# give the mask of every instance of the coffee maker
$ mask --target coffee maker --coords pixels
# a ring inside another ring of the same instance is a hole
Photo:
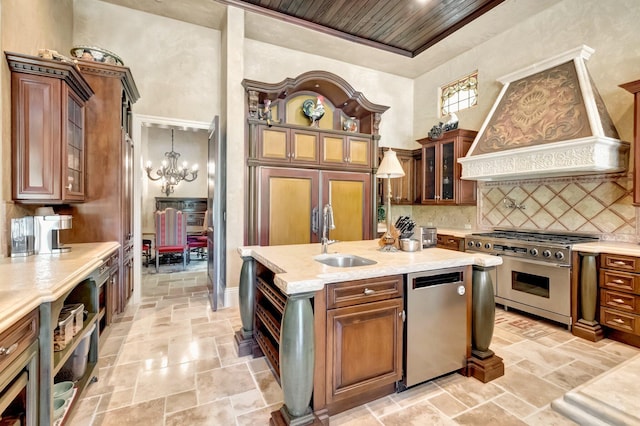
[[[59,230],[66,229],[71,229],[72,219],[72,215],[53,215],[34,216],[36,236],[35,249],[36,254],[47,254],[69,252],[71,248],[61,243],[59,239]]]

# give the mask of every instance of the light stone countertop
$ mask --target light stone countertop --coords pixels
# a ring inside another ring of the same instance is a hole
[[[25,257],[7,258],[0,259],[0,333],[43,303],[53,301],[64,295],[85,278],[97,267],[103,263],[101,259],[120,246],[118,242],[102,242],[100,243],[68,244],[71,248],[70,252],[58,254],[34,255]]]
[[[598,241],[596,242],[575,244],[571,246],[574,251],[592,253],[604,253],[634,256],[640,256],[640,245],[632,243],[609,241]]]
[[[325,284],[385,276],[471,265],[490,267],[502,264],[501,257],[476,253],[468,253],[436,248],[430,248],[414,252],[380,252],[377,239],[361,241],[339,242],[328,247],[329,254],[337,253],[355,255],[376,261],[378,263],[371,265],[345,268],[328,266],[314,260],[314,257],[321,255],[321,247],[319,243],[312,244],[277,246],[251,246],[238,248],[239,254],[244,257],[252,257],[276,273],[274,283],[286,294],[313,292],[323,289]]]

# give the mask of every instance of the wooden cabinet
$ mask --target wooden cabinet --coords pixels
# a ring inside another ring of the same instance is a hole
[[[464,238],[456,237],[451,235],[443,234],[437,234],[437,240],[436,247],[441,248],[459,251],[464,251]]]
[[[339,283],[327,285],[326,292],[327,301],[326,334],[326,402],[329,415],[370,400],[378,393],[383,394],[388,393],[402,377],[403,301],[403,276],[392,276],[365,280]]]
[[[371,174],[365,173],[326,171],[272,167],[260,167],[261,211],[259,226],[259,245],[307,244],[320,241],[321,233],[322,210],[324,205],[331,202],[334,211],[335,229],[330,231],[329,238],[344,241],[371,239],[370,202],[370,188]]]
[[[391,179],[391,192],[392,196],[391,203],[403,205],[420,204],[421,202],[420,192],[421,180],[421,149],[413,150],[393,149],[405,173],[404,177]],[[380,179],[379,182],[378,194],[382,204],[386,204],[387,190],[388,179]],[[380,148],[378,154],[378,164],[380,163],[387,148]]]
[[[268,162],[302,164],[318,164],[319,156],[319,132],[275,126],[266,126],[262,125],[257,127],[259,132],[258,141],[258,158],[264,162]]]
[[[356,167],[367,168],[371,168],[371,143],[370,139],[354,136],[347,136],[343,135],[322,133],[320,136],[321,142],[321,163],[327,165]]]
[[[132,105],[140,97],[129,68],[125,67],[78,60],[78,66],[82,75],[91,86],[95,93],[86,106],[86,195],[84,203],[69,206],[67,213],[73,215],[73,228],[62,231],[61,239],[66,242],[93,242],[116,241],[121,244],[119,259],[118,304],[118,311],[122,312],[133,288],[133,274],[129,272],[133,259],[133,169],[134,165],[133,150],[133,142],[130,136]]]
[[[599,282],[600,302],[600,324],[609,328],[607,336],[640,347],[640,259],[635,257],[609,254],[602,254],[599,256],[600,262]]]
[[[85,104],[93,94],[92,88],[72,64],[13,53],[5,53],[12,73],[11,79],[12,95],[12,199],[23,203],[50,204],[81,202],[85,199]]]
[[[636,80],[619,86],[633,94],[634,94],[634,140],[633,144],[634,160],[634,165],[635,169],[634,174],[633,204],[640,207],[640,173],[638,168],[640,167],[640,80]]]
[[[247,95],[246,111],[247,203],[245,227],[245,241],[246,245],[265,244],[287,244],[317,242],[322,224],[321,210],[329,192],[323,185],[320,172],[347,172],[362,173],[370,182],[360,184],[336,183],[336,191],[345,189],[363,194],[355,196],[355,201],[345,203],[346,198],[342,198],[340,208],[334,191],[332,201],[335,213],[341,214],[349,209],[350,216],[342,219],[342,224],[336,223],[336,231],[331,234],[332,239],[368,239],[372,237],[370,229],[376,224],[375,192],[373,185],[381,115],[388,107],[372,103],[340,77],[324,71],[311,71],[275,84],[244,79],[242,83]],[[310,99],[315,103],[321,97],[325,114],[311,125],[302,105]],[[277,167],[300,170],[316,170],[318,179],[292,175],[277,177],[275,169],[266,173],[265,169]],[[289,188],[303,197],[300,202],[286,193]],[[277,193],[279,197],[269,198],[264,195]],[[279,231],[274,233],[269,225],[274,225]],[[290,223],[294,229],[285,229]],[[274,182],[278,187],[269,187]],[[318,184],[318,191],[312,190]]]
[[[476,181],[461,180],[461,165],[457,163],[458,158],[465,156],[472,144],[477,132],[459,129],[444,133],[442,139],[434,140],[426,138],[417,141],[423,145],[422,150],[422,204],[462,205],[469,204],[476,204]]]

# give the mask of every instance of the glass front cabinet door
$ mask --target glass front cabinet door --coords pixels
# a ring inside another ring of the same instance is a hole
[[[461,166],[456,159],[465,156],[475,138],[476,132],[461,129],[444,133],[443,138],[435,141],[428,138],[418,140],[422,145],[422,204],[443,204],[472,205],[476,203],[476,185],[474,181],[466,181],[461,179]]]

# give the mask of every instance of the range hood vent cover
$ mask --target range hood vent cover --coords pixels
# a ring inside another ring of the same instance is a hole
[[[507,180],[621,172],[627,169],[630,143],[621,141],[606,108],[587,71],[585,62],[594,51],[585,45],[570,51],[498,79],[504,86],[466,156],[458,160],[462,165],[462,178],[473,180]]]

